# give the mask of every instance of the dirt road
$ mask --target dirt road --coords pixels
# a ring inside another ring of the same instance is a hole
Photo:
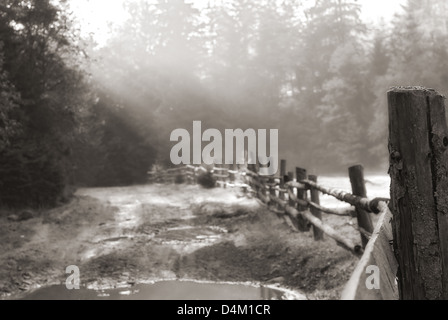
[[[4,213],[0,218],[0,298],[19,298],[39,287],[64,283],[67,277],[65,270],[68,265],[78,265],[81,275],[81,284],[94,289],[124,287],[161,279],[189,279],[213,281],[250,281],[260,283],[278,283],[285,287],[305,293],[308,299],[338,299],[340,291],[354,269],[357,259],[327,238],[324,242],[314,242],[312,233],[297,233],[290,229],[283,219],[268,211],[255,200],[246,198],[236,190],[222,189],[205,190],[198,186],[172,185],[149,185],[117,188],[81,189],[69,204],[40,214],[31,220],[20,222],[9,222]],[[349,224],[355,222],[349,218],[325,217],[325,221],[354,241],[359,241],[359,234]]]

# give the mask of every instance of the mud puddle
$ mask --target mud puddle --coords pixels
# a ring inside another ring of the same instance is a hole
[[[295,293],[280,289],[262,286],[253,286],[244,284],[214,283],[202,283],[191,281],[176,281],[162,281],[150,284],[142,284],[136,285],[131,288],[124,288],[98,291],[85,288],[81,288],[78,290],[68,290],[65,285],[57,285],[39,289],[23,298],[25,300],[278,300],[301,299],[305,298]]]
[[[255,200],[240,196],[240,191],[233,189],[202,189],[197,186],[183,185],[147,185],[127,187],[87,189],[81,189],[69,204],[43,212],[32,220],[19,223],[8,220],[6,216],[0,216],[0,299],[45,299],[185,299],[279,299],[278,295],[259,286],[289,288],[295,292],[305,292],[307,299],[337,299],[358,260],[327,237],[323,242],[315,242],[312,232],[298,233],[291,229],[282,218],[263,207]],[[358,231],[348,224],[352,218],[343,219],[337,216],[325,216],[323,221],[336,229],[341,235],[355,242],[360,240]],[[56,284],[64,284],[67,278],[66,267],[73,265],[79,266],[83,287],[80,291],[68,291],[64,286],[49,287]],[[184,283],[158,283],[175,279],[214,282],[195,292]],[[216,283],[231,283],[230,290],[220,286],[215,296]],[[93,291],[101,289],[113,289],[109,291]]]

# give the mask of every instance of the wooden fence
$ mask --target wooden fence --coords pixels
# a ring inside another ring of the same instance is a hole
[[[281,161],[280,175],[276,177],[260,176],[255,164],[239,171],[234,168],[216,167],[211,171],[221,187],[240,187],[245,192],[255,196],[273,211],[283,216],[289,225],[299,231],[309,231],[312,226],[315,241],[321,240],[324,234],[334,239],[336,243],[361,258],[342,294],[342,299],[408,299],[419,300],[448,299],[448,133],[444,97],[433,90],[420,87],[396,87],[388,91],[389,123],[389,172],[391,179],[390,200],[379,198],[371,200],[366,198],[362,166],[356,166],[349,169],[352,193],[324,187],[318,184],[316,176],[307,176],[306,170],[297,167],[295,173],[286,171],[286,160]],[[337,234],[335,230],[321,221],[322,214],[357,217],[361,243],[353,243]],[[153,181],[175,181],[177,177],[185,175],[188,182],[195,183],[199,173],[207,170],[200,167],[187,166],[150,174]],[[338,210],[321,207],[318,193],[324,193],[351,205],[350,209]],[[374,230],[369,216],[372,212],[381,216]],[[379,283],[371,285],[371,275],[375,281],[375,272]]]
[[[256,165],[250,165],[246,168],[239,170],[222,166],[216,166],[209,171],[215,180],[217,185],[224,188],[231,187],[241,188],[245,193],[256,197],[272,211],[283,216],[287,223],[295,230],[305,232],[313,229],[314,239],[318,241],[323,239],[323,233],[335,240],[337,244],[356,255],[361,255],[373,231],[373,227],[369,213],[380,213],[380,203],[389,199],[378,198],[371,200],[365,197],[364,179],[362,165],[349,168],[350,179],[354,194],[318,185],[316,176],[308,175],[305,169],[297,167],[295,177],[292,172],[286,173],[286,160],[281,160],[280,176],[264,176],[259,174]],[[187,165],[180,167],[157,172],[150,172],[150,180],[154,182],[186,182],[195,184],[201,174],[208,172],[204,167]],[[321,218],[323,214],[357,217],[358,221],[358,230],[360,234],[360,243],[354,243],[338,234],[332,227],[323,223]],[[352,205],[349,209],[338,209],[326,208],[320,205],[319,196],[320,192]]]

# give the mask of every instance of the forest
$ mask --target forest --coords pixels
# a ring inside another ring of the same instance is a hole
[[[388,123],[386,92],[393,85],[422,85],[446,94],[448,86],[448,5],[445,0],[408,0],[390,22],[370,24],[361,19],[361,6],[354,0],[316,0],[306,5],[294,0],[274,1],[265,0],[255,1],[244,0],[210,1],[206,8],[200,9],[185,0],[126,0],[123,5],[130,18],[125,23],[111,27],[111,36],[104,45],[80,32],[79,23],[67,0],[1,0],[0,6],[0,207],[47,207],[68,200],[76,187],[118,186],[146,183],[148,170],[155,164],[170,166],[170,133],[177,128],[190,128],[194,120],[202,121],[203,128],[279,129],[279,156],[318,175],[346,172],[348,166],[360,163],[370,172],[386,174],[388,165],[387,128]]]

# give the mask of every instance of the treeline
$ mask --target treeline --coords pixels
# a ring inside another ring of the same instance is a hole
[[[290,165],[299,165],[319,174],[345,171],[350,164],[362,163],[369,171],[388,172],[386,93],[389,87],[399,85],[424,85],[445,92],[448,79],[447,58],[447,5],[445,0],[409,0],[401,11],[388,23],[374,25],[361,21],[361,6],[354,0],[323,0],[300,2],[292,0],[278,1],[210,1],[207,7],[199,10],[192,4],[182,0],[154,1],[133,0],[127,2],[126,8],[131,18],[122,26],[114,30],[115,35],[98,53],[102,58],[101,64],[95,66],[93,73],[96,81],[131,102],[133,107],[128,110],[150,120],[157,130],[159,156],[169,164],[170,132],[176,128],[191,129],[192,120],[201,120],[204,127],[217,128],[279,128],[280,156],[289,160]]]

